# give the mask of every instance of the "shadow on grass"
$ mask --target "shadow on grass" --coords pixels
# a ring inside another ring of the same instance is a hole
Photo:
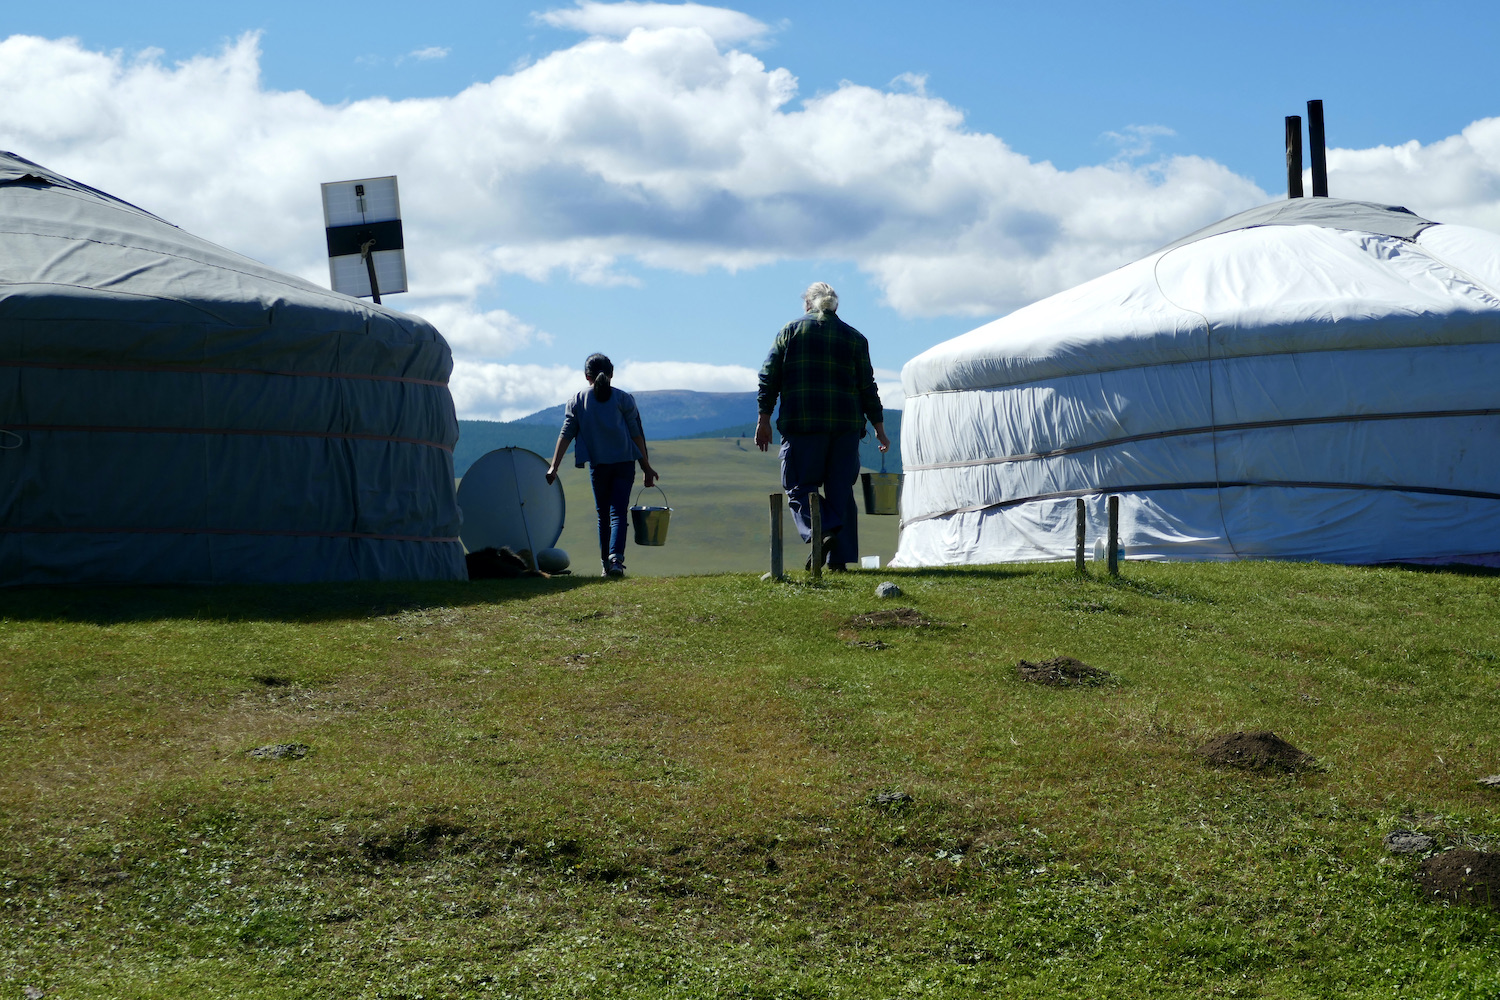
[[[1436,565],[1394,562],[1394,563],[1378,564],[1375,568],[1399,569],[1407,572],[1486,578],[1500,577],[1500,568],[1479,565],[1455,563]]]
[[[950,578],[976,580],[1006,580],[1053,572],[1052,567],[1059,564],[1026,564],[969,566],[890,568],[883,567],[879,570],[859,570],[859,576],[873,579],[882,574],[898,577],[932,578],[939,579]]]
[[[608,585],[612,582],[592,577],[562,576],[546,579],[422,582],[402,582],[235,586],[77,587],[30,587],[0,590],[0,620],[77,622],[103,625],[162,620],[318,622],[367,618],[426,608],[488,605],[569,591],[583,586]]]

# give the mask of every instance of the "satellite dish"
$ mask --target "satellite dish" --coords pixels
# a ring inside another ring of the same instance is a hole
[[[560,480],[548,485],[545,476],[548,464],[540,455],[522,448],[510,447],[492,451],[479,458],[463,475],[456,495],[463,515],[460,538],[468,552],[475,552],[487,548],[508,547],[517,552],[525,549],[535,553],[555,546],[561,535],[565,521],[565,499]]]

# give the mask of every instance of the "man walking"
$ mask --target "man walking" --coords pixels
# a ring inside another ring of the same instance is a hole
[[[782,437],[780,452],[782,482],[796,526],[805,543],[812,540],[808,493],[823,488],[823,545],[828,568],[837,571],[858,558],[857,515],[853,487],[860,471],[859,442],[864,435],[866,419],[873,427],[882,453],[890,447],[883,425],[883,409],[874,378],[867,338],[837,317],[838,296],[828,284],[821,282],[811,285],[802,296],[806,315],[786,325],[779,333],[759,374],[757,447],[765,452],[771,441],[771,418],[779,396],[781,404],[776,423]]]

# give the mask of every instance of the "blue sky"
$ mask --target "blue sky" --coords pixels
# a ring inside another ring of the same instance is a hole
[[[1212,219],[1283,193],[1282,117],[1321,97],[1328,117],[1333,193],[1403,202],[1450,220],[1495,225],[1500,169],[1480,123],[1500,112],[1494,64],[1500,17],[1479,3],[740,3],[721,7],[644,4],[298,4],[118,3],[12,4],[0,15],[0,36],[37,35],[49,45],[0,50],[28,90],[0,111],[0,145],[112,191],[228,246],[317,280],[316,181],[398,172],[406,211],[414,292],[388,301],[438,321],[467,367],[461,405],[470,415],[509,416],[554,402],[567,371],[595,348],[635,363],[644,387],[729,388],[742,385],[810,280],[833,282],[889,379],[915,353],[1026,302],[1097,274]],[[223,187],[274,191],[241,204],[205,194],[227,175]],[[625,39],[634,24],[659,34],[649,54]],[[594,89],[550,105],[577,78]],[[889,138],[863,144],[845,125]],[[799,149],[818,166],[800,179]],[[644,110],[667,85],[671,100]]]

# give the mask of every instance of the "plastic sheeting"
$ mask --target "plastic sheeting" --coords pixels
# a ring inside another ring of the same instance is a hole
[[[131,205],[7,153],[0,158],[0,430],[0,584],[294,582],[371,579],[464,579],[452,461],[458,426],[447,384],[452,365],[449,347],[427,322],[331,292],[200,240]]]
[[[1102,533],[1103,495],[1122,495],[1122,542],[1128,558],[1187,559],[1276,558],[1348,562],[1477,560],[1500,548],[1500,470],[1492,461],[1500,442],[1500,392],[1492,375],[1500,364],[1500,235],[1428,223],[1399,210],[1318,198],[1319,224],[1258,223],[1189,240],[934,348],[905,367],[903,531],[894,566],[1072,559],[1076,498],[1087,498],[1090,540]],[[1372,212],[1392,215],[1383,233],[1338,226],[1341,205],[1350,226],[1369,225]]]

